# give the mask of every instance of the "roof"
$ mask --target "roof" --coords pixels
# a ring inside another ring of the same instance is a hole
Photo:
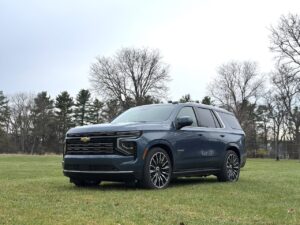
[[[172,105],[170,104],[177,105],[184,105],[188,106],[201,107],[211,109],[216,111],[225,113],[229,114],[233,114],[233,113],[226,110],[225,109],[210,105],[203,104],[199,103],[191,102],[182,103],[174,102],[172,103],[164,103],[156,104],[142,105],[137,107],[141,107],[157,105]]]

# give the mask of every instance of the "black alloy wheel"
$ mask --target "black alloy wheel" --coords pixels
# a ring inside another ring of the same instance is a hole
[[[219,175],[218,176],[219,181],[226,181],[233,182],[238,180],[239,179],[240,169],[240,160],[238,156],[235,151],[229,150],[228,150],[226,154],[222,169]]]
[[[145,161],[144,172],[144,178],[142,182],[144,187],[148,188],[157,189],[161,189],[167,187],[171,179],[171,175],[172,167],[170,158],[166,151],[160,148],[155,148],[151,150],[150,151],[147,156]]]

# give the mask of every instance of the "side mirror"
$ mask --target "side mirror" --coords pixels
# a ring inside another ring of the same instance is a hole
[[[177,129],[181,129],[182,127],[189,126],[193,124],[193,120],[190,118],[192,117],[186,116],[182,117],[178,117],[176,120],[176,127]]]

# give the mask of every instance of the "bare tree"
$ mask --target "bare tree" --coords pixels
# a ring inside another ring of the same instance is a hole
[[[268,111],[269,111],[268,116],[271,120],[271,129],[273,133],[274,141],[274,146],[276,154],[276,160],[279,161],[280,155],[279,149],[279,145],[282,141],[286,133],[286,131],[284,128],[284,124],[287,114],[287,113],[283,104],[281,100],[281,97],[276,94],[271,94],[270,91],[267,95],[266,100]]]
[[[281,16],[278,25],[275,27],[271,26],[271,33],[270,38],[271,44],[270,49],[277,54],[278,63],[287,65],[292,68],[294,73],[298,73],[300,70],[300,17],[296,14],[289,14],[286,16]]]
[[[237,117],[241,124],[248,115],[247,109],[250,103],[256,103],[257,99],[261,96],[262,92],[263,84],[263,79],[262,75],[258,73],[257,63],[249,61],[239,62],[234,61],[223,65],[219,67],[217,76],[209,85],[208,89],[211,95],[216,101],[220,105],[233,112]]]
[[[140,49],[128,48],[124,48],[118,51],[114,57],[98,57],[96,62],[91,65],[90,80],[92,87],[106,99],[117,99],[126,109],[126,100],[134,101],[134,105],[139,105],[144,104],[145,99],[149,99],[149,95],[155,98],[160,98],[165,97],[167,90],[166,82],[169,81],[169,77],[168,70],[169,66],[162,62],[162,58],[160,52],[157,50],[150,50],[146,48]]]
[[[232,61],[219,67],[217,77],[208,85],[209,94],[215,101],[216,104],[227,109],[235,114],[247,136],[246,145],[249,152],[253,154],[257,148],[257,131],[255,121],[256,117],[255,113],[256,103],[259,97],[261,96],[263,88],[263,77],[259,74],[256,62],[247,61],[241,62]]]
[[[276,72],[273,72],[272,77],[272,83],[275,87],[273,91],[277,93],[279,99],[284,107],[287,114],[289,120],[292,124],[294,132],[294,139],[296,144],[300,145],[300,88],[300,79],[295,72],[294,69],[288,66],[283,65],[278,68]],[[300,156],[300,148],[299,150],[299,158]]]
[[[11,97],[10,104],[11,114],[10,121],[11,127],[11,131],[16,147],[24,153],[28,152],[30,148],[32,143],[32,139],[31,132],[33,122],[33,118],[31,114],[32,112],[34,101],[34,96],[30,94],[23,93],[19,93]]]

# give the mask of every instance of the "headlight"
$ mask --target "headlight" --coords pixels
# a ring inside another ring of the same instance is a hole
[[[134,141],[128,140],[124,140],[120,139],[119,141],[118,139],[118,149],[120,150],[127,155],[135,155],[136,153],[136,142]]]
[[[121,132],[117,132],[116,135],[121,137],[125,137],[136,138],[140,137],[142,133],[142,131],[119,131]]]

